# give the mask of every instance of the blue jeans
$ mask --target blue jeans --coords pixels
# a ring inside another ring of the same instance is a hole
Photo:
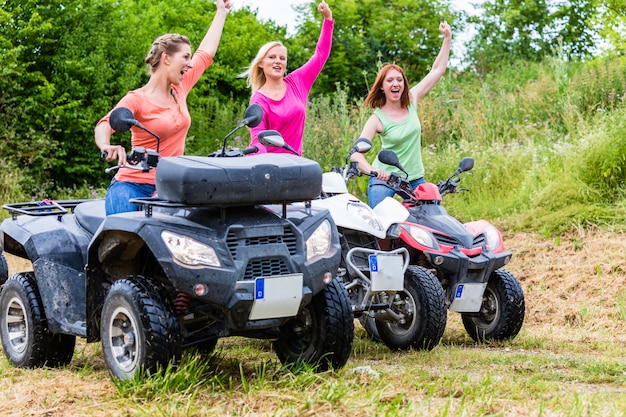
[[[142,209],[142,205],[130,203],[129,199],[143,197],[151,197],[155,191],[155,185],[151,184],[142,184],[131,182],[123,182],[113,179],[107,191],[105,202],[105,207],[106,215],[127,212],[138,211]]]
[[[393,197],[395,193],[393,190],[385,186],[385,182],[378,179],[374,177],[370,177],[368,184],[368,200],[369,206],[373,208],[387,197]],[[414,189],[420,184],[422,184],[426,182],[424,178],[423,177],[410,181],[410,186]]]

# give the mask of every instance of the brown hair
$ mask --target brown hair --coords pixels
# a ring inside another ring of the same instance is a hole
[[[159,37],[153,41],[152,46],[144,61],[150,68],[151,73],[155,71],[159,64],[163,53],[170,55],[172,55],[180,51],[182,43],[191,46],[191,42],[186,36],[177,34],[166,34]]]
[[[404,81],[404,88],[400,100],[402,106],[407,108],[410,104],[409,87],[407,78],[403,70],[400,66],[393,64],[385,64],[380,70],[377,75],[376,79],[369,92],[364,102],[364,106],[371,108],[381,108],[386,102],[386,97],[382,89],[383,82],[390,70],[394,69],[401,73]]]

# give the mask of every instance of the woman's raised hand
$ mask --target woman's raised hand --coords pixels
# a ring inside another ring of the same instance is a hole
[[[450,38],[451,36],[451,29],[448,23],[444,21],[440,23],[439,28],[440,31],[444,37],[445,38]]]
[[[323,15],[325,19],[332,20],[332,12],[330,8],[326,2],[322,0],[318,6],[318,11]]]

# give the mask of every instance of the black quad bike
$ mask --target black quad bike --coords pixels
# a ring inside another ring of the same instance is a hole
[[[71,362],[77,335],[89,342],[101,341],[104,360],[113,378],[128,379],[142,369],[149,372],[179,360],[183,349],[191,347],[210,353],[220,337],[239,336],[271,340],[282,364],[306,363],[320,370],[344,366],[352,350],[354,326],[350,303],[345,288],[334,277],[340,265],[341,251],[335,224],[328,211],[311,208],[297,210],[288,203],[313,199],[321,193],[321,170],[317,162],[291,155],[258,155],[239,157],[256,149],[226,151],[226,146],[208,157],[184,156],[159,159],[156,151],[134,148],[128,159],[130,165],[116,168],[150,170],[156,166],[157,197],[134,200],[143,210],[105,216],[103,200],[14,203],[2,206],[12,215],[0,225],[0,249],[32,262],[32,271],[17,273],[6,279],[6,259],[1,256],[0,277],[5,279],[0,296],[0,335],[5,355],[17,367],[62,366]],[[143,127],[128,109],[115,109],[110,121],[116,132]],[[259,106],[250,106],[239,126],[226,137],[245,125],[256,126],[263,115]],[[278,213],[267,208],[264,203],[282,207]]]
[[[515,337],[522,328],[525,314],[525,302],[522,288],[513,274],[503,268],[511,260],[512,254],[505,250],[502,236],[498,229],[485,220],[462,223],[448,213],[441,203],[444,196],[464,190],[457,188],[460,180],[459,174],[473,169],[474,162],[473,158],[464,158],[457,169],[448,179],[437,184],[425,183],[413,190],[406,179],[393,173],[384,186],[392,189],[401,197],[411,216],[403,223],[399,238],[384,240],[380,245],[386,249],[407,248],[411,257],[411,264],[429,269],[436,275],[444,290],[448,309],[460,313],[467,333],[476,341],[499,341]],[[394,152],[383,150],[378,154],[378,159],[405,172]]]

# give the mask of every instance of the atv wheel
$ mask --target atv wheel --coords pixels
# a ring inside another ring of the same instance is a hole
[[[181,354],[180,331],[179,323],[161,290],[157,285],[147,278],[137,276],[130,279],[118,280],[112,284],[105,299],[102,312],[101,329],[102,348],[106,365],[113,377],[123,380],[132,378],[140,369],[150,373],[160,367],[165,368],[170,361],[177,362]]]
[[[73,355],[75,343],[75,336],[51,333],[47,327],[45,314],[33,272],[15,274],[4,284],[0,298],[0,333],[5,354],[11,363],[17,367],[63,366],[69,364]]]
[[[324,371],[330,368],[339,369],[345,365],[351,353],[354,336],[354,319],[349,300],[345,288],[342,283],[334,279],[325,289],[313,297],[311,303],[304,307],[297,316],[281,327],[283,336],[273,343],[274,347],[281,362],[287,364],[305,363],[319,371]]]
[[[385,345],[392,349],[407,349],[411,348],[423,350],[432,350],[440,341],[444,333],[447,321],[447,312],[444,291],[436,277],[428,269],[418,266],[410,265],[405,272],[404,291],[397,292],[392,302],[391,309],[406,320],[403,324],[393,321],[375,320],[379,336]]]
[[[8,277],[8,265],[5,257],[1,252],[0,254],[0,286],[4,284],[7,281]]]
[[[474,341],[478,342],[487,341],[500,341],[515,337],[521,329],[525,314],[525,302],[522,289],[515,277],[508,271],[500,269],[493,272],[490,277],[484,294],[480,311],[476,313],[462,313],[462,319],[465,329]]]

